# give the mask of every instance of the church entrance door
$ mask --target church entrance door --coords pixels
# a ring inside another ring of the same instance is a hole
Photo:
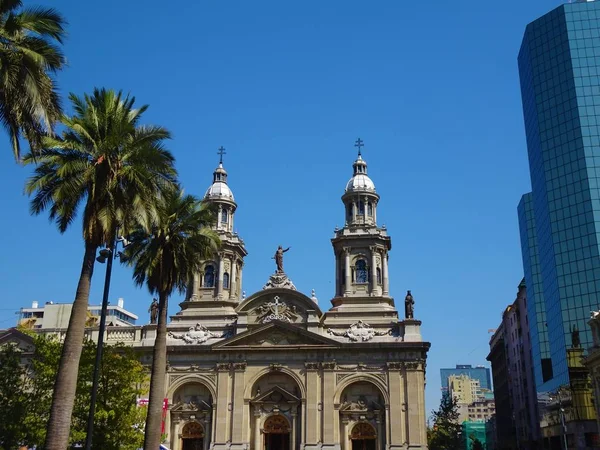
[[[266,420],[264,426],[264,442],[265,446],[264,450],[290,450],[290,425],[286,418],[282,415],[273,415]]]
[[[364,422],[360,422],[353,427],[352,432],[350,437],[352,444],[352,450],[376,450],[377,435],[375,430],[373,426],[368,423]]]
[[[204,450],[204,430],[201,424],[196,422],[190,422],[184,426],[181,437],[182,439],[182,450]]]

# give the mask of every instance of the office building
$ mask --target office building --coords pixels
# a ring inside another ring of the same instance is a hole
[[[525,31],[518,59],[532,191],[521,199],[518,210],[525,278],[527,283],[533,364],[538,394],[552,392],[569,383],[567,349],[572,346],[571,330],[579,329],[582,348],[592,345],[592,336],[586,325],[589,312],[600,308],[600,10],[600,2],[576,2],[562,5],[529,24]]]
[[[444,368],[440,369],[441,383],[442,392],[445,393],[449,392],[449,377],[455,375],[453,376],[465,375],[472,379],[478,380],[480,388],[482,389],[491,391],[492,387],[490,373],[490,369],[481,365],[474,367],[471,365],[456,365],[456,368]]]

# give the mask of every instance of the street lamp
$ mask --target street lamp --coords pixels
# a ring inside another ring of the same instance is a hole
[[[118,237],[118,228],[111,246],[103,249],[99,251],[99,256],[95,259],[100,263],[106,263],[106,270],[103,295],[99,328],[99,332],[92,384],[89,414],[87,424],[87,430],[85,446],[85,450],[91,450],[95,410],[99,380],[103,349],[104,335],[106,327],[106,319],[113,260],[122,253],[114,252],[119,241],[124,247],[129,244],[129,241],[123,237]]]

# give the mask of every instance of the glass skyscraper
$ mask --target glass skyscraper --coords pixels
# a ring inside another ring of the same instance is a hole
[[[590,311],[600,309],[600,23],[600,2],[577,2],[560,6],[527,26],[519,53],[518,60],[529,161],[532,192],[523,196],[518,208],[524,269],[527,291],[534,368],[538,393],[552,391],[569,381],[566,350],[571,346],[571,333],[576,328],[579,332],[583,348],[588,348],[593,343],[587,324]]]
[[[470,365],[456,365],[456,368],[444,368],[440,369],[442,391],[447,392],[448,390],[448,377],[452,375],[466,375],[473,379],[480,380],[480,388],[491,390],[492,387],[491,382],[490,369],[483,366],[478,366],[474,367]]]

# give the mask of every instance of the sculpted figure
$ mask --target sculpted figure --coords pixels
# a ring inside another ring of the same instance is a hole
[[[288,249],[283,249],[281,245],[280,244],[273,258],[275,260],[277,268],[276,272],[279,273],[284,273],[283,262],[283,253],[287,252],[291,247],[286,248]]]
[[[414,317],[414,300],[410,290],[408,290],[405,299],[405,318],[408,319],[413,319]]]
[[[158,302],[156,298],[153,298],[153,300],[150,306],[148,311],[150,314],[150,322],[151,324],[155,324],[157,323],[158,311]]]

